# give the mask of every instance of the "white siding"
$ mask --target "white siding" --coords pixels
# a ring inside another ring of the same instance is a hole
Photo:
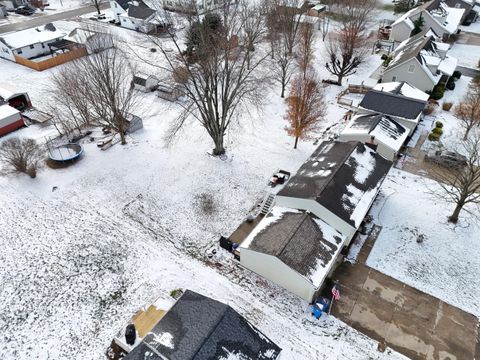
[[[270,255],[254,251],[247,248],[240,248],[240,261],[241,265],[268,279],[300,297],[308,302],[312,302],[316,290],[313,285],[304,277],[275,257]]]
[[[392,27],[390,36],[390,40],[394,40],[396,42],[401,42],[409,38],[412,30],[411,27],[409,27],[405,21],[401,21],[401,22],[394,24],[392,24]]]
[[[14,55],[13,54],[9,47],[7,47],[4,43],[0,42],[0,57],[8,60],[15,61]]]
[[[133,30],[142,32],[147,33],[154,29],[154,25],[147,22],[143,20],[129,17],[125,15],[121,16],[123,15],[119,16],[120,21],[120,25],[125,28]]]
[[[50,50],[48,46],[48,43],[52,43],[56,40],[52,40],[47,43],[40,43],[34,44],[30,46],[23,47],[19,49],[14,49],[13,53],[27,59],[29,59],[40,56],[50,54]],[[21,51],[21,53],[18,52]]]
[[[388,160],[394,160],[397,154],[396,149],[392,149],[387,145],[375,138],[375,141],[378,145],[376,152]],[[339,141],[345,142],[352,141],[359,141],[364,143],[370,139],[371,135],[367,133],[363,134],[345,134],[341,133],[339,137]]]
[[[427,71],[414,57],[408,61],[402,64],[391,69],[386,69],[382,77],[382,82],[401,81],[405,81],[423,91],[431,91],[436,84],[426,72]],[[408,69],[411,64],[415,65],[415,69],[413,73],[409,73]]]
[[[126,13],[126,11],[115,1],[110,1],[110,6],[116,22],[120,22],[120,20],[119,16]]]

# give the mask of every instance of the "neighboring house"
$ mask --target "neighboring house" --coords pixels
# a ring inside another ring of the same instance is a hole
[[[169,360],[219,360],[230,359],[255,360],[275,360],[279,358],[281,349],[254,326],[229,306],[220,302],[187,289],[173,306],[158,321],[142,331],[137,331],[138,335],[146,334],[143,338],[137,339],[133,345],[127,345],[125,335],[114,339],[116,345],[121,346],[127,355],[122,358],[126,360]]]
[[[150,92],[154,90],[158,85],[159,81],[157,77],[153,75],[149,75],[142,73],[138,73],[134,75],[133,80],[133,84],[135,89],[145,92]]]
[[[387,115],[379,114],[362,114],[354,116],[340,134],[338,140],[341,141],[359,141],[374,149],[379,154],[388,160],[393,161],[396,159],[409,134],[409,130],[391,117]]]
[[[397,19],[391,26],[390,40],[397,42],[401,42],[407,40],[410,36],[415,26],[414,22],[422,17],[424,23],[423,30],[432,30],[444,41],[453,34],[457,33],[458,29],[462,22],[466,10],[460,7],[450,7],[445,2],[438,0],[431,0],[409,11]]]
[[[411,136],[416,128],[422,116],[422,113],[426,105],[429,95],[413,87],[405,82],[392,82],[388,83],[379,83],[371,90],[367,92],[358,106],[359,113],[379,113],[387,115],[408,129],[408,136]]]
[[[146,33],[149,33],[157,29],[165,26],[164,19],[163,20],[159,11],[151,7],[142,0],[133,0],[129,1],[123,0],[111,0],[110,4],[116,23],[120,24],[121,26],[129,29]]]
[[[383,82],[388,82],[405,81],[423,91],[431,91],[433,87],[439,83],[445,84],[456,69],[457,63],[457,59],[446,54],[450,45],[435,40],[435,36],[430,33],[412,37],[401,43],[394,53],[393,58],[381,72],[380,79]]]
[[[325,280],[334,269],[344,247],[347,247],[366,216],[392,163],[381,156],[372,149],[359,142],[326,141],[321,143],[310,157],[278,193],[275,198],[275,205],[267,216],[260,221],[238,249],[242,265],[289,290],[307,301],[312,302],[321,290]]]
[[[12,107],[16,108],[16,109],[21,111],[32,106],[31,100],[26,92],[19,92],[13,87],[7,84],[0,84],[0,103],[8,103]]]
[[[17,7],[22,6],[28,5],[28,1],[26,0],[0,0],[0,5],[3,5],[8,11],[12,11],[16,9]]]
[[[18,110],[11,106],[7,104],[2,104],[4,105],[0,105],[0,136],[7,134],[24,126],[25,124],[21,114]]]
[[[327,277],[335,267],[336,262],[340,255],[346,240],[345,236],[311,213],[299,210],[274,206],[270,212],[259,223],[239,248],[241,265],[272,281],[307,301],[311,302],[318,296],[324,282]]]
[[[465,10],[463,17],[462,15],[461,24],[464,25],[468,25],[476,21],[478,17],[478,13],[475,8],[476,2],[476,0],[444,0],[444,1],[449,7],[456,8],[460,8]]]
[[[392,163],[361,143],[355,142],[348,142],[326,141],[321,143],[310,157],[279,192],[275,199],[275,204],[278,206],[309,211],[338,231],[346,237],[346,245],[348,245],[353,236],[360,226],[378,192],[379,188],[390,168]]]
[[[184,90],[182,86],[178,84],[171,84],[162,82],[158,84],[157,90],[156,92],[157,96],[165,100],[171,101],[175,101],[179,99],[181,97],[185,95],[185,94]]]
[[[106,34],[90,29],[76,28],[67,35],[63,39],[82,46],[87,50],[88,54],[96,53],[114,46],[112,39]]]
[[[59,31],[51,24],[46,25],[41,27],[28,29],[20,31],[4,34],[0,34],[0,57],[9,60],[16,62],[15,56],[27,59],[31,59],[46,55],[51,54],[50,44],[62,39],[66,36],[66,33]]]

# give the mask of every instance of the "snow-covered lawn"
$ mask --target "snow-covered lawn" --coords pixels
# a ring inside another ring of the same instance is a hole
[[[392,169],[381,189],[381,196],[376,202],[371,212],[375,218],[375,222],[383,227],[366,264],[384,273],[475,315],[480,316],[480,220],[464,211],[459,222],[455,225],[448,222],[447,218],[453,210],[454,206],[433,195],[431,191],[439,191],[438,185],[431,180],[398,170]],[[418,235],[424,235],[424,242],[417,243]]]
[[[205,253],[215,245],[220,235],[229,235],[263,196],[267,180],[277,168],[295,171],[314,149],[312,142],[300,142],[298,150],[293,150],[293,140],[285,133],[285,106],[276,89],[265,94],[266,106],[262,114],[252,109],[227,135],[228,159],[224,161],[206,154],[212,147],[211,141],[197,124],[190,124],[174,143],[167,147],[163,138],[171,120],[178,114],[179,106],[161,101],[153,94],[145,94],[139,112],[144,113],[144,129],[132,135],[125,146],[117,145],[104,152],[85,139],[85,156],[77,163],[62,170],[42,169],[36,179],[10,175],[0,177],[0,348],[0,359],[103,359],[103,354],[111,339],[138,308],[160,296],[165,297],[175,288],[189,288],[230,304],[285,350],[282,359],[405,359],[396,353],[377,353],[376,343],[332,317],[314,324],[303,320],[306,303],[238,266],[219,249],[219,267],[209,266]],[[55,69],[39,72],[0,59],[1,82],[13,84],[20,90],[27,90],[34,105],[41,108],[48,96],[49,78]],[[341,88],[327,87],[328,118],[322,126],[327,127],[339,120],[345,110],[335,106],[335,96]],[[53,130],[33,125],[10,136],[34,137],[40,140]],[[214,210],[212,214],[203,213],[198,203],[203,193],[213,198]],[[127,40],[139,35],[134,32],[123,30]],[[368,73],[369,63],[359,69],[359,74]]]
[[[476,69],[478,66],[480,59],[480,46],[475,45],[457,44],[455,42],[449,51],[449,55],[450,55],[458,59],[458,63],[459,65]]]

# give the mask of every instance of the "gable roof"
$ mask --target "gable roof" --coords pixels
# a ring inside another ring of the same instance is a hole
[[[374,90],[382,92],[387,92],[409,98],[414,99],[425,102],[429,99],[430,95],[404,81],[400,82],[392,82],[378,83],[373,87],[373,91]]]
[[[145,337],[140,345],[131,351],[124,359],[129,360],[149,359],[189,360],[226,359],[233,355],[245,360],[264,359],[273,360],[277,358],[281,349],[235,311],[227,305],[187,289],[182,296]]]
[[[365,114],[353,117],[342,132],[342,134],[348,134],[353,135],[358,134],[374,136],[376,140],[381,142],[397,152],[401,148],[409,133],[405,127],[390,117],[382,114]]]
[[[258,224],[253,233],[242,243],[241,247],[274,256],[311,282],[316,288],[320,287],[330,270],[335,259],[342,248],[346,238],[340,233],[312,214],[302,211],[274,206],[269,214]]]
[[[115,1],[119,6],[125,10],[127,10],[129,6],[129,2],[132,0],[115,0]]]
[[[138,5],[138,6],[134,5],[130,5],[128,8],[128,16],[131,17],[144,20],[147,19],[156,13],[156,10],[152,9],[146,5],[146,4],[139,0]]]
[[[308,199],[314,200],[341,219],[355,228],[359,227],[377,193],[379,188],[390,168],[392,163],[361,143],[357,142],[348,142],[326,141],[321,143],[311,156],[300,168],[296,175],[292,177],[278,194],[279,196]]]
[[[68,34],[57,30],[49,30],[46,25],[42,27],[31,28],[19,31],[3,34],[0,35],[0,40],[11,49],[17,49],[22,48],[26,46],[33,45],[39,43],[46,43],[57,39],[62,38]]]
[[[401,117],[407,119],[416,119],[421,113],[426,105],[426,101],[407,97],[399,93],[401,90],[402,86],[399,86],[391,92],[387,91],[369,90],[365,95],[359,105],[359,107],[380,113],[393,116]]]

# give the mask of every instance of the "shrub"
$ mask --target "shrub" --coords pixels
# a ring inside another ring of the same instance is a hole
[[[437,127],[433,129],[432,128],[432,133],[440,136],[443,134],[443,129],[441,128],[437,128]]]
[[[382,66],[387,67],[392,60],[393,58],[393,56],[388,56],[384,59],[383,64],[384,65]]]
[[[433,88],[431,96],[432,99],[437,100],[441,99],[443,97],[445,90],[445,86],[442,84],[438,84]]]
[[[444,102],[442,106],[442,109],[446,111],[448,111],[452,108],[453,104],[452,102]],[[442,125],[443,127],[443,124]]]
[[[452,75],[452,79],[453,78],[457,80],[461,78],[462,74],[460,71],[456,70],[455,70]]]
[[[0,159],[5,165],[8,168],[13,172],[24,173],[28,175],[32,178],[36,177],[38,166],[40,161],[44,155],[44,150],[34,139],[28,139],[12,138],[4,141],[0,146]]]
[[[440,137],[440,135],[432,132],[428,136],[428,140],[431,141],[438,141]]]
[[[175,289],[170,292],[170,296],[175,299],[177,299],[183,294],[183,290],[181,289]]]
[[[434,109],[434,107],[432,106],[428,106],[423,109],[423,114],[425,115],[429,115],[433,113]]]
[[[436,128],[443,128],[443,123],[440,121],[436,121],[435,126],[436,124]]]
[[[455,88],[455,79],[452,77],[450,77],[446,85],[446,89],[450,90],[454,90]]]

